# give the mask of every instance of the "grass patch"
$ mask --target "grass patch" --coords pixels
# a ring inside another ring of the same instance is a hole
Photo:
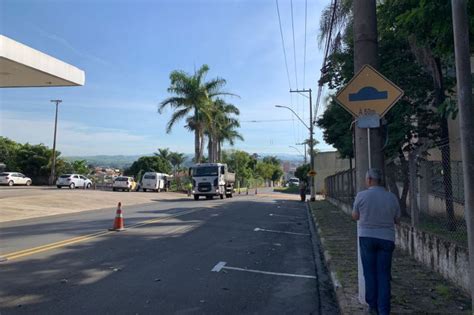
[[[440,284],[436,286],[435,289],[437,293],[447,299],[450,299],[451,297],[451,293],[450,288],[442,284]]]
[[[447,226],[446,217],[436,216],[432,216],[420,213],[419,222],[419,229],[426,232],[433,234],[445,240],[455,243],[464,247],[468,247],[467,238],[467,228],[465,223],[463,219],[458,219],[455,224],[457,230],[453,231],[449,231]],[[410,225],[411,222],[409,217],[403,217],[402,220]]]
[[[299,188],[296,186],[292,186],[288,187],[275,187],[274,190],[276,192],[292,194],[299,194]]]

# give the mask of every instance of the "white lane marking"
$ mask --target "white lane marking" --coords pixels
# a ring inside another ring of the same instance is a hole
[[[278,246],[280,247],[283,246],[279,243],[273,243],[274,246]]]
[[[265,232],[270,232],[275,233],[288,234],[295,235],[308,236],[311,234],[303,233],[291,232],[283,231],[279,231],[266,229],[258,228],[258,227],[253,230],[256,232],[262,231]]]
[[[280,217],[293,218],[302,219],[306,219],[303,217],[299,216],[283,215],[275,214],[271,213],[270,215],[269,213],[269,216]]]
[[[301,278],[312,279],[316,279],[316,276],[306,275],[296,274],[273,272],[258,270],[241,268],[235,267],[225,266],[227,262],[218,262],[211,271],[214,272],[219,272],[223,269],[231,270],[248,272],[252,273],[256,273],[269,275],[273,275],[291,277]]]
[[[215,265],[211,271],[214,272],[220,272],[221,269],[224,268],[225,264],[226,266],[226,262],[220,261],[222,262],[219,262]]]

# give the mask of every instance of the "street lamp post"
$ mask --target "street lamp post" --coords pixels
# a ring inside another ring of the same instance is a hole
[[[56,162],[56,141],[57,127],[58,109],[58,105],[63,101],[58,99],[56,100],[51,100],[51,102],[55,103],[56,106],[55,111],[55,123],[54,130],[53,149],[52,158],[51,173],[49,183],[51,185],[55,184],[54,183],[55,174]]]
[[[311,89],[309,90],[304,90],[303,92],[309,91],[310,97],[309,96],[310,104],[310,122],[309,126],[300,118],[294,110],[287,106],[277,105],[274,106],[280,108],[285,108],[291,111],[309,131],[310,135],[310,139],[309,143],[310,149],[310,171],[314,171],[314,152],[313,145],[314,147],[313,130],[312,114],[311,97]],[[312,178],[310,179],[311,183],[310,186],[311,196],[310,200],[315,202],[315,193],[314,180],[314,176],[309,176]]]

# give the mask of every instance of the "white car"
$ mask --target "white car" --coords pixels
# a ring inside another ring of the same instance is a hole
[[[31,178],[25,176],[24,174],[15,172],[2,172],[4,173],[0,173],[0,184],[5,184],[10,186],[17,185],[24,185],[28,186],[32,184],[32,182]]]
[[[113,191],[121,190],[124,191],[129,191],[127,192],[134,191],[136,188],[137,184],[133,178],[132,177],[124,176],[119,176],[114,179],[112,187]]]
[[[57,188],[68,187],[71,189],[78,188],[85,188],[89,189],[92,185],[92,181],[84,176],[83,175],[75,174],[66,174],[59,176],[59,177],[56,182],[56,184]]]

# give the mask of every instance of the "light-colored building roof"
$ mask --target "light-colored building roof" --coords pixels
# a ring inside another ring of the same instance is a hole
[[[0,34],[0,87],[41,87],[64,86],[82,86],[85,82],[85,72],[73,66],[39,51],[13,40]]]

